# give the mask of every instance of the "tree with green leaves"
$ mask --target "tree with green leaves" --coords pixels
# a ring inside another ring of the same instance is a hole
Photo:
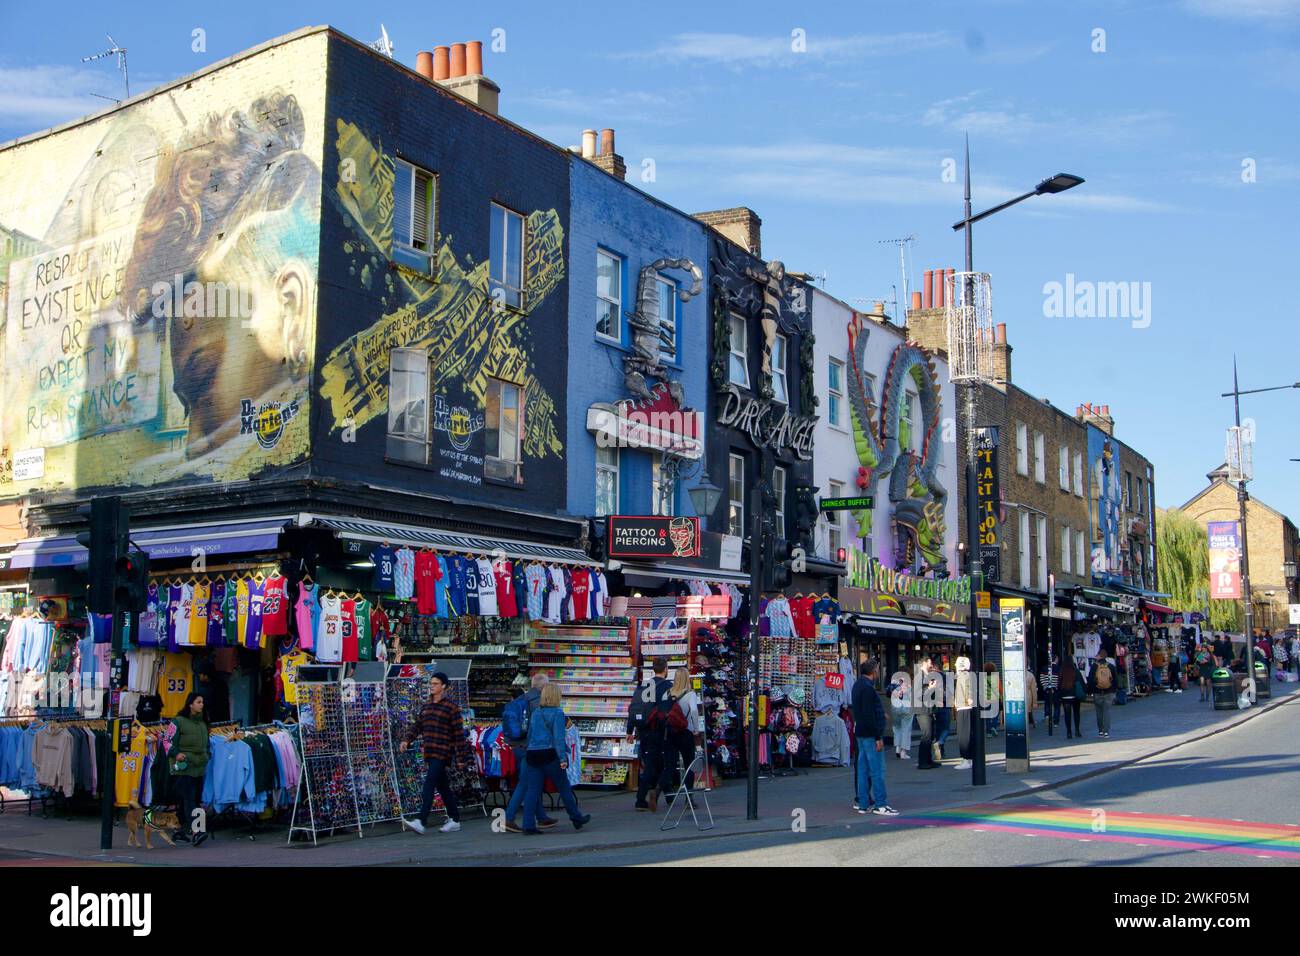
[[[1169,603],[1175,610],[1204,612],[1209,604],[1209,627],[1214,630],[1240,632],[1242,618],[1240,602],[1231,600],[1209,600],[1209,562],[1207,529],[1178,509],[1157,510],[1157,543],[1159,590],[1170,595]]]

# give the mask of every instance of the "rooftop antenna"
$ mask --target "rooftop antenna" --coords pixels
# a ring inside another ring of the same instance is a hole
[[[117,59],[117,67],[122,74],[125,91],[125,98],[130,99],[129,86],[129,80],[127,64],[127,50],[119,46],[110,35],[106,35],[110,45],[109,49],[100,53],[82,58],[81,63],[89,62],[115,55]],[[93,94],[108,99],[115,99],[99,94]],[[120,103],[122,100],[113,100]]]
[[[908,273],[906,259],[908,245],[919,238],[916,234],[911,234],[904,237],[878,241],[878,244],[894,244],[898,246],[900,261],[900,267],[903,295],[901,301],[905,304],[910,302]],[[900,324],[906,326],[907,322],[906,308],[899,310]],[[896,302],[896,308],[900,304]]]
[[[391,59],[396,46],[391,41],[386,29],[385,25],[381,22],[381,37],[370,44],[371,48],[381,53]]]

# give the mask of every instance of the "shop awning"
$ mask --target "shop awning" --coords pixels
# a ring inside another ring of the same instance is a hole
[[[1143,606],[1144,610],[1155,612],[1161,614],[1172,615],[1181,613],[1167,606],[1151,600],[1143,599]]]
[[[881,617],[873,615],[851,614],[843,617],[857,628],[863,636],[881,639],[892,639],[913,640],[917,638],[917,626],[912,622],[905,619]]]
[[[1076,599],[1074,603],[1074,611],[1077,618],[1092,616],[1099,616],[1114,620],[1132,622],[1135,613],[1131,610],[1124,610],[1107,605],[1097,604],[1080,599]]]
[[[631,585],[640,583],[649,586],[656,586],[664,581],[700,580],[707,583],[718,584],[728,583],[738,585],[749,585],[751,576],[743,572],[738,571],[674,565],[662,563],[646,564],[622,562],[618,568]],[[645,578],[645,582],[637,582],[636,578]],[[613,569],[618,562],[610,562]]]
[[[133,529],[130,538],[154,560],[194,557],[201,553],[208,557],[212,556],[273,550],[277,549],[281,532],[293,519],[287,515],[210,524]],[[27,539],[19,543],[9,556],[10,568],[76,567],[88,562],[88,552],[72,535]]]
[[[918,622],[916,626],[919,639],[923,641],[935,641],[942,642],[961,641],[969,638],[970,634],[969,629],[962,625],[943,624],[931,622],[923,623]]]
[[[466,552],[476,554],[503,554],[507,557],[579,565],[590,565],[594,563],[586,553],[578,549],[509,539],[463,534],[449,531],[331,516],[307,515],[300,517],[300,522],[333,530],[343,539],[366,542],[401,544],[416,547],[425,547],[448,552]]]

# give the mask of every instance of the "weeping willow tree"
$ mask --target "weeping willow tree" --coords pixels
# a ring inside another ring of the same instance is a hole
[[[1209,589],[1208,533],[1205,527],[1177,509],[1161,510],[1157,509],[1157,548],[1160,590],[1170,595],[1170,606],[1181,611],[1205,611]],[[1215,630],[1240,631],[1241,611],[1239,602],[1228,600],[1209,601],[1209,626]]]

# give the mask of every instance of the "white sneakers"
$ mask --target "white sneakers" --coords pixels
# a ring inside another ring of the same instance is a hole
[[[973,765],[972,761],[968,760],[963,760],[954,766],[954,769],[959,770],[968,770],[972,769]]]
[[[426,831],[426,827],[417,820],[410,820],[403,818],[402,823],[403,827],[411,830],[419,834],[424,834]]]
[[[403,818],[402,823],[403,827],[422,835],[426,833],[426,826],[417,820],[410,820]],[[460,823],[456,821],[448,820],[439,828],[439,832],[446,833],[451,833],[460,831],[461,827]]]
[[[446,833],[451,833],[461,831],[461,824],[457,821],[448,819],[443,826],[439,828],[439,832]]]

